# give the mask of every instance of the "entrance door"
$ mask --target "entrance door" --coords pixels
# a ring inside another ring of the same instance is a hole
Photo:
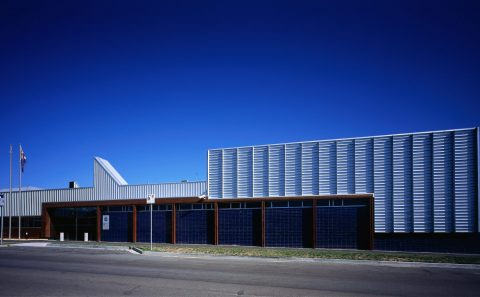
[[[51,210],[50,214],[52,225],[52,235],[54,239],[60,239],[60,233],[63,232],[65,240],[77,240],[84,241],[84,233],[88,233],[89,240],[96,239],[96,208],[92,207],[84,207],[82,208],[59,208]]]

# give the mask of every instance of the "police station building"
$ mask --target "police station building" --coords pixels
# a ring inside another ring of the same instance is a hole
[[[207,156],[207,181],[134,185],[129,185],[107,160],[94,157],[94,182],[92,187],[78,187],[72,182],[69,188],[38,190],[7,193],[4,215],[4,237],[36,237],[56,239],[63,233],[66,240],[83,240],[85,232],[93,240],[122,242],[150,242],[150,207],[145,199],[150,195],[155,196],[152,219],[154,242],[186,244],[213,244],[276,247],[335,248],[457,252],[480,252],[478,184],[478,128],[462,129],[366,137],[216,149],[209,150]],[[21,229],[19,233],[19,216],[21,216]]]

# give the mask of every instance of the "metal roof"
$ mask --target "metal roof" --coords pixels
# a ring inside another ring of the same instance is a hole
[[[65,202],[84,201],[107,200],[140,199],[146,198],[148,194],[154,194],[156,198],[168,198],[197,197],[206,194],[206,181],[150,184],[129,185],[113,166],[105,159],[98,157],[94,157],[94,183],[93,187],[68,188],[56,189],[22,189],[22,192],[13,192],[10,197],[8,188],[3,191],[6,195],[5,216],[37,216],[41,215],[41,205],[45,202]]]
[[[126,185],[128,184],[126,181],[110,163],[106,160],[99,157],[95,157],[95,160],[107,171],[111,178],[113,178],[115,182],[119,185]]]

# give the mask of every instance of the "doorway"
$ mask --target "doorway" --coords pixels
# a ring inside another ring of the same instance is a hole
[[[65,240],[78,241],[84,241],[84,233],[88,233],[88,237],[89,241],[97,239],[97,216],[95,207],[80,207],[78,208],[58,208],[50,210],[50,214],[52,231],[52,239],[60,239],[60,233],[63,232]]]

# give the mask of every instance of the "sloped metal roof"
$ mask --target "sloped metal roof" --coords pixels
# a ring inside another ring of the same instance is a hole
[[[99,157],[95,157],[95,159],[109,174],[114,181],[119,185],[128,185],[128,183],[126,181],[112,165],[108,161],[104,159]]]

